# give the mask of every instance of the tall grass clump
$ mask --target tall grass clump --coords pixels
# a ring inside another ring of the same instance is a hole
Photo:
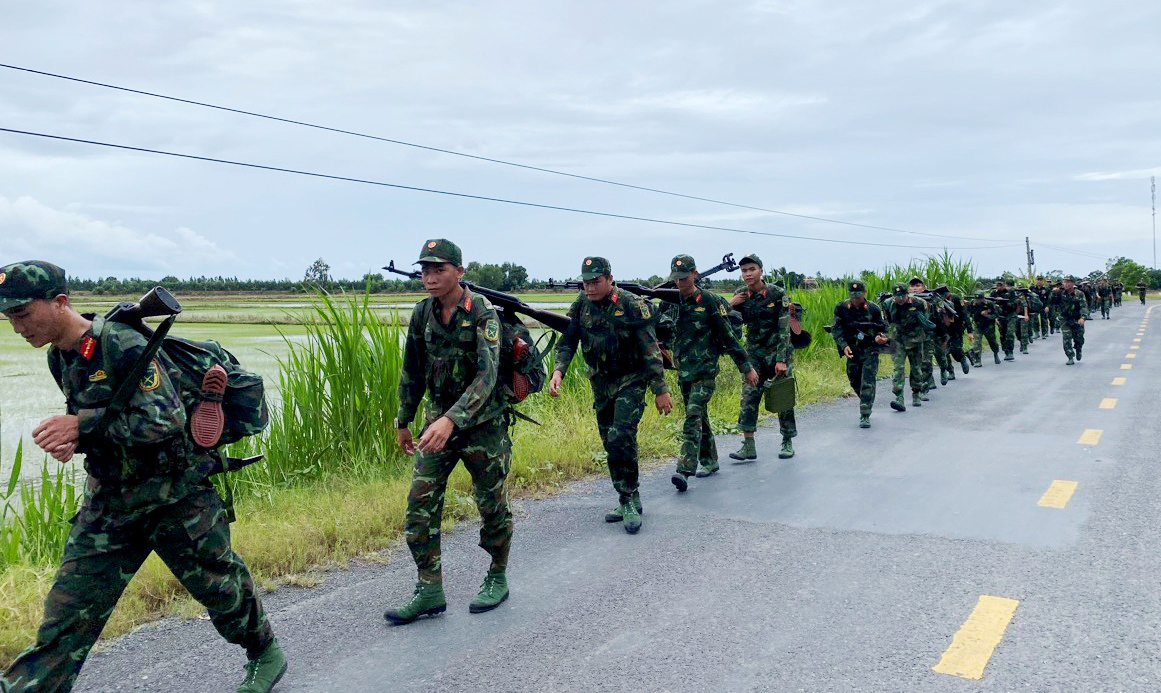
[[[69,521],[79,507],[82,495],[74,483],[72,469],[51,461],[45,454],[39,476],[21,479],[24,458],[23,441],[19,441],[0,502],[4,503],[0,510],[0,571],[14,565],[50,565],[59,559],[71,528]]]

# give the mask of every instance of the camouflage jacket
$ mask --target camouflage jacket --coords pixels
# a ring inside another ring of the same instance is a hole
[[[990,292],[989,297],[995,299],[1002,299],[998,304],[997,308],[998,312],[997,318],[1005,318],[1016,315],[1019,309],[1016,293],[1010,290],[999,291],[995,290]]]
[[[413,310],[406,336],[403,367],[400,381],[397,425],[402,426],[412,423],[425,392],[427,396],[426,424],[446,415],[460,430],[490,421],[506,412],[508,408],[498,383],[501,334],[501,325],[495,310],[485,297],[474,295],[465,288],[461,299],[455,307],[447,324],[442,321],[442,309],[437,300],[430,297],[419,302]]]
[[[886,312],[890,325],[890,336],[892,340],[907,345],[913,345],[924,341],[934,329],[934,325],[928,317],[928,306],[925,301],[914,296],[910,296],[909,301],[900,305],[893,300],[888,300],[886,304]]]
[[[861,308],[854,305],[850,299],[836,304],[834,311],[834,320],[831,333],[840,354],[848,347],[857,354],[865,351],[884,348],[873,340],[879,334],[888,334],[888,327],[879,306],[868,301],[865,307]]]
[[[986,299],[973,299],[966,307],[967,312],[971,319],[972,323],[976,329],[986,329],[994,324],[998,314],[998,308],[996,304]]]
[[[793,350],[789,340],[789,314],[790,300],[782,288],[776,285],[767,284],[761,292],[752,292],[744,285],[735,292],[735,296],[744,295],[747,299],[735,309],[742,315],[746,331],[746,351],[752,362],[764,361],[788,363],[793,359]]]
[[[1087,298],[1079,289],[1075,289],[1071,292],[1062,290],[1060,296],[1060,312],[1063,321],[1068,323],[1075,324],[1082,318],[1088,320],[1090,317],[1090,310]]]
[[[582,349],[593,391],[595,402],[598,406],[614,397],[621,388],[627,385],[645,381],[655,395],[668,393],[661,354],[653,324],[654,317],[647,301],[615,287],[607,298],[599,302],[590,301],[582,292],[568,310],[570,326],[558,343],[555,354],[555,370],[566,373],[578,347]]]
[[[92,316],[92,325],[83,336],[78,350],[63,351],[51,347],[47,354],[50,371],[66,399],[67,413],[78,416],[80,436],[77,452],[85,455],[85,470],[90,474],[86,492],[88,502],[100,497],[102,506],[113,512],[143,511],[171,503],[203,486],[213,459],[206,454],[195,454],[186,429],[186,413],[178,387],[179,373],[162,352],[151,362],[124,411],[101,431],[105,410],[128,372],[146,349],[147,339],[131,327]]]
[[[716,378],[719,371],[719,359],[723,352],[728,353],[742,373],[748,372],[751,366],[745,350],[740,344],[729,323],[729,305],[722,297],[710,291],[698,288],[691,298],[682,298],[678,308],[678,318],[675,326],[673,347],[679,381],[686,382]]]

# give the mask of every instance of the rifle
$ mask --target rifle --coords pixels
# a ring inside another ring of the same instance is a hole
[[[147,292],[137,303],[127,301],[119,303],[107,312],[104,317],[106,321],[117,322],[131,326],[148,338],[153,336],[154,331],[144,324],[144,318],[163,316],[176,316],[182,312],[182,307],[176,298],[167,290],[159,286]]]
[[[708,276],[723,270],[730,272],[738,270],[739,266],[733,259],[733,253],[727,253],[723,257],[720,263],[703,271],[699,271],[698,283]],[[677,284],[672,280],[668,280],[652,288],[655,290],[675,288]]]
[[[547,311],[534,308],[513,295],[500,291],[479,286],[471,282],[461,281],[461,285],[472,292],[489,298],[498,309],[514,318],[516,313],[523,314],[560,333],[567,331],[570,321],[568,317]],[[397,269],[392,261],[382,269],[413,279],[423,279],[420,271],[408,271]]]

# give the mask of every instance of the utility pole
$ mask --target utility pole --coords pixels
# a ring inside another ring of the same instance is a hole
[[[1033,251],[1031,250],[1029,238],[1025,238],[1026,245],[1027,275],[1030,282],[1033,278],[1033,270],[1034,260]]]
[[[1153,244],[1153,268],[1154,270],[1158,269],[1157,263],[1156,242],[1156,188],[1155,177],[1151,176],[1152,210]]]

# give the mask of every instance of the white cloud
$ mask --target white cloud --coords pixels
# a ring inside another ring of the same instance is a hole
[[[1161,175],[1161,167],[1152,168],[1111,172],[1096,172],[1083,174],[1074,176],[1072,180],[1086,182],[1097,182],[1121,180],[1126,180],[1145,179],[1154,176]]]

